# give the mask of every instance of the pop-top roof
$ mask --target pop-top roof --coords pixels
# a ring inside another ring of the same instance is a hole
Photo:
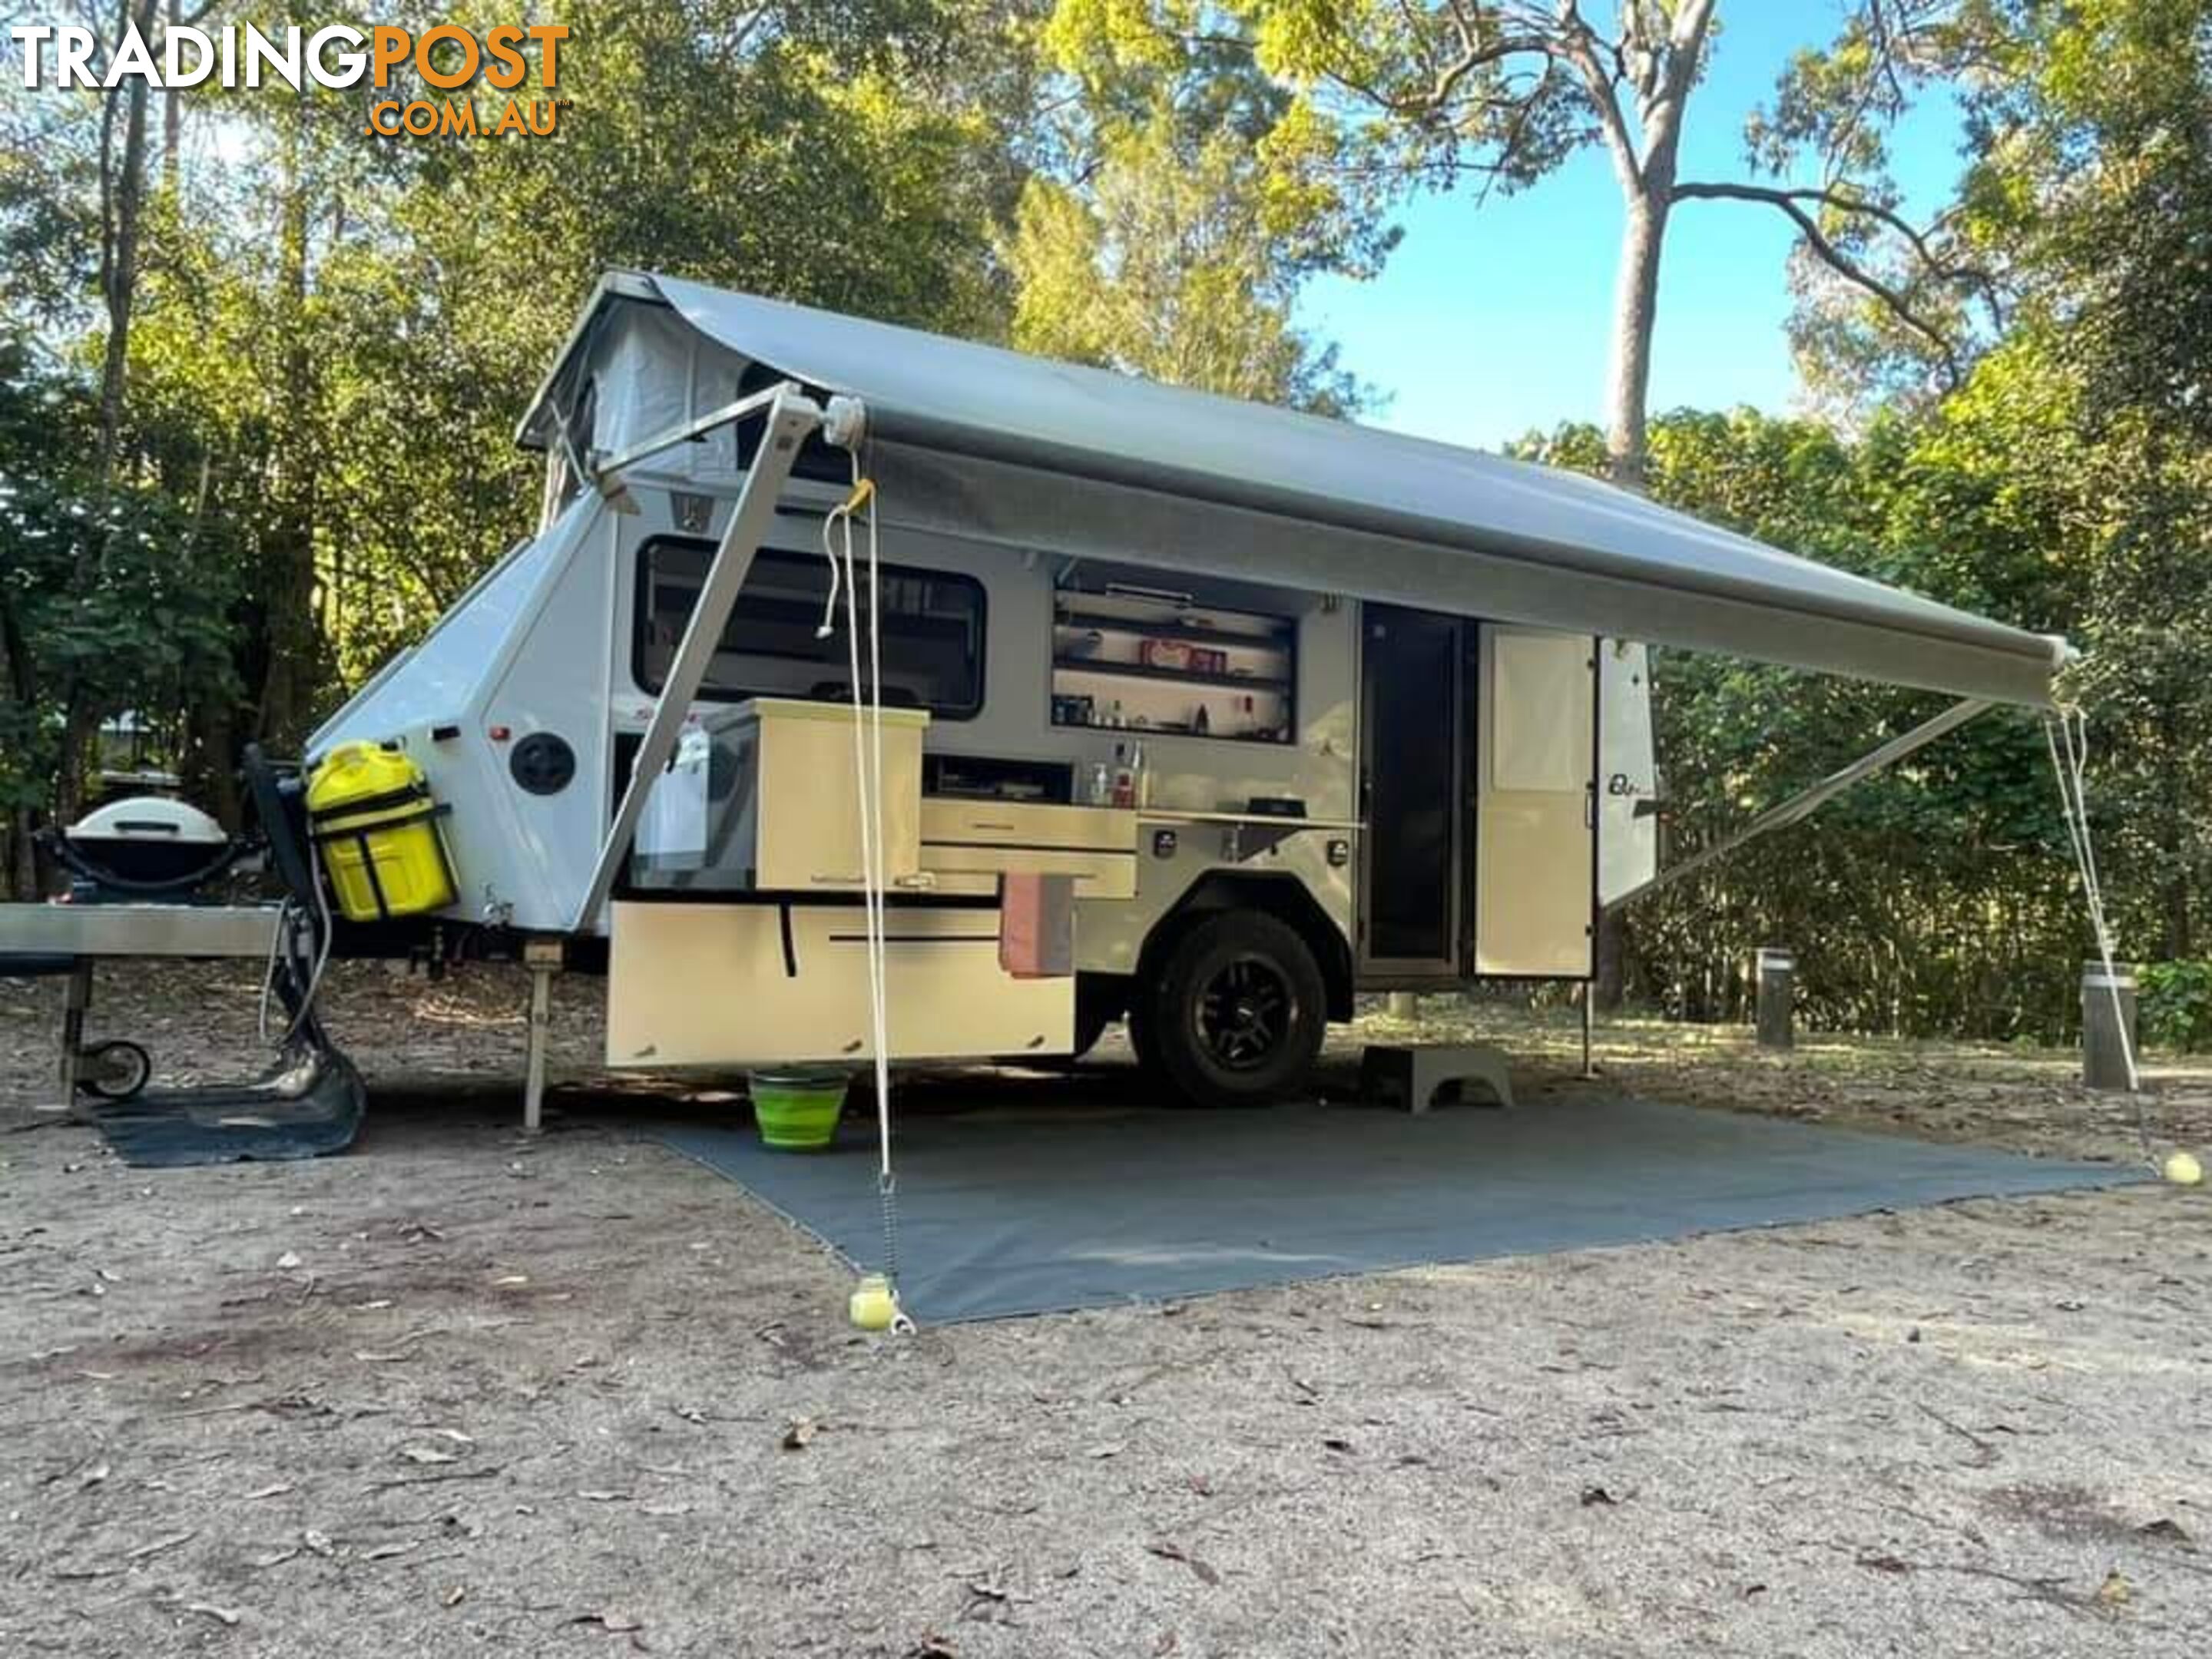
[[[1073,555],[1296,586],[1508,621],[1571,628],[2023,704],[2048,704],[2065,644],[1789,554],[1581,475],[1388,432],[668,278],[609,278],[569,345],[580,350],[598,308],[617,298],[660,299],[713,343],[811,386],[862,400],[885,514],[952,532]],[[525,442],[542,439],[544,393],[520,432]]]

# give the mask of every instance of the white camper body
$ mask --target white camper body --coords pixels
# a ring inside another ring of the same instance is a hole
[[[312,754],[358,739],[403,745],[439,799],[459,896],[442,922],[607,948],[611,1064],[729,1066],[861,1059],[872,1052],[852,837],[857,811],[847,613],[832,598],[824,529],[860,471],[873,483],[882,697],[894,738],[878,780],[893,829],[887,971],[896,1058],[1080,1052],[1115,1017],[1187,1092],[1222,1099],[1279,1088],[1360,989],[1447,986],[1484,976],[1587,978],[1599,904],[1649,884],[1659,856],[1647,638],[2022,702],[2046,697],[2053,644],[1782,555],[1577,477],[677,283],[624,276],[602,285],[522,427],[549,459],[542,525],[314,736]],[[1059,926],[1072,899],[1073,952],[1058,964],[1010,947],[1011,929]],[[727,610],[714,638],[686,641],[701,604]],[[664,687],[691,672],[699,693],[665,709]],[[1119,782],[1141,744],[1142,781]]]

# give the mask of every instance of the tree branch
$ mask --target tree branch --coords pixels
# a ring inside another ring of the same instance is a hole
[[[1933,273],[1947,280],[1962,280],[1950,267],[1936,258],[1922,238],[1889,210],[1824,190],[1771,188],[1746,183],[1678,183],[1670,193],[1674,200],[1708,199],[1747,201],[1773,206],[1791,219],[1816,257],[1838,275],[1877,299],[1900,321],[1933,345],[1942,359],[1947,382],[1955,387],[1961,376],[1953,343],[1941,329],[1918,314],[1906,296],[1835,245],[1805,204],[1811,203],[1869,215],[1902,231]]]
[[[1579,73],[1585,92],[1597,115],[1601,131],[1625,191],[1632,198],[1644,195],[1644,179],[1642,160],[1619,102],[1617,71],[1610,74],[1600,55],[1601,41],[1578,11],[1577,0],[1560,0],[1555,27],[1558,35],[1558,50]]]

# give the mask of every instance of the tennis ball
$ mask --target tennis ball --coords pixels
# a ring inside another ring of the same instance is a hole
[[[850,1294],[848,1310],[852,1324],[866,1331],[882,1331],[890,1328],[897,1316],[897,1304],[886,1279],[881,1274],[867,1274],[860,1279]]]
[[[2166,1182],[2179,1186],[2197,1186],[2203,1179],[2203,1167],[2197,1158],[2186,1151],[2176,1151],[2167,1156],[2163,1164],[2162,1173]]]

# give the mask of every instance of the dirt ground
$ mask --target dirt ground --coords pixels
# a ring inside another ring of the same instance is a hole
[[[1228,1295],[1172,1305],[863,1337],[842,1320],[848,1273],[734,1187],[636,1137],[626,1091],[591,1077],[592,985],[562,985],[560,1109],[535,1142],[516,1132],[521,988],[491,972],[435,984],[344,971],[328,996],[332,1027],[369,1074],[377,1104],[353,1154],[305,1164],[130,1170],[52,1107],[52,982],[0,987],[0,1655],[709,1655],[1028,1656],[2204,1654],[2212,1646],[2212,1192],[2142,1186]],[[1725,1033],[1608,1025],[1600,1061],[1626,1091],[2054,1154],[2134,1158],[2130,1108],[2073,1087],[2068,1055],[1990,1048],[1816,1042],[1776,1059]],[[181,968],[102,987],[95,1027],[145,1039],[172,1079],[246,1069],[252,1049],[252,971]],[[1425,1026],[1496,1034],[1543,1080],[1571,1063],[1570,1027],[1433,1001]],[[2160,1147],[2212,1142],[2212,1067],[2158,1067],[2148,1123]]]

